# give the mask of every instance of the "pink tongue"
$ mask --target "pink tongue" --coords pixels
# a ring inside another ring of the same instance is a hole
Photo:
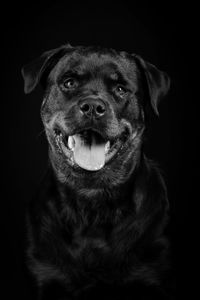
[[[73,136],[74,140],[75,140],[74,155],[74,159],[76,163],[77,164],[82,168],[91,171],[96,171],[100,169],[104,166],[105,162],[105,143],[101,142],[102,143],[97,142],[94,136],[92,136],[91,143],[91,144],[86,143],[84,139],[78,134]]]

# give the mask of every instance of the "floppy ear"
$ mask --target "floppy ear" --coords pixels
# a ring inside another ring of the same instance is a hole
[[[38,85],[42,78],[44,74],[48,75],[47,69],[50,73],[50,71],[55,65],[58,61],[67,51],[67,49],[72,48],[70,45],[65,45],[58,48],[48,51],[44,52],[41,56],[30,63],[24,66],[21,71],[24,79],[24,92],[27,94],[33,91],[36,86]]]
[[[150,63],[145,61],[138,55],[134,54],[134,58],[137,60],[141,67],[144,72],[144,73],[148,87],[149,96],[150,96],[151,105],[154,111],[157,115],[159,115],[157,107],[159,102],[162,97],[166,95],[170,87],[170,79],[166,73],[161,71],[155,67],[155,66]]]

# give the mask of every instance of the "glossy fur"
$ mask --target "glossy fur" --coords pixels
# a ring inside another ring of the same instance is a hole
[[[167,240],[162,236],[167,219],[168,202],[165,184],[156,165],[146,158],[143,152],[143,139],[148,108],[157,113],[158,100],[169,90],[169,80],[166,74],[160,71],[154,66],[146,62],[139,56],[113,50],[90,47],[73,47],[67,45],[47,52],[37,60],[23,69],[26,93],[31,92],[40,82],[45,90],[41,111],[41,115],[49,143],[49,154],[50,164],[46,175],[36,196],[31,203],[28,214],[28,234],[29,238],[28,261],[31,272],[35,275],[39,288],[39,295],[41,300],[88,299],[166,299],[162,284],[167,270],[166,257],[168,245]],[[51,131],[56,122],[65,129],[66,135],[72,135],[76,130],[90,126],[101,131],[106,138],[111,140],[122,134],[126,127],[130,136],[121,151],[98,172],[90,172],[70,164],[64,155],[57,150]],[[82,116],[79,110],[79,104],[82,99],[101,99],[106,105],[106,114],[100,119],[89,119]],[[79,86],[71,92],[62,91],[63,78],[70,73],[79,77]],[[118,83],[126,85],[127,93],[122,97],[117,94],[115,88]]]

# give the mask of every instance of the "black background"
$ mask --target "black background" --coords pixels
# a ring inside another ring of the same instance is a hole
[[[193,207],[196,200],[197,166],[197,146],[198,102],[195,93],[195,73],[190,67],[195,64],[196,57],[193,51],[196,46],[195,23],[194,10],[182,5],[176,6],[170,2],[162,1],[158,4],[151,1],[147,2],[114,3],[110,5],[99,2],[80,4],[74,1],[57,2],[57,4],[47,4],[32,2],[14,6],[9,2],[1,11],[1,37],[3,54],[1,64],[1,71],[3,79],[1,90],[1,184],[0,224],[1,230],[1,282],[6,291],[5,299],[10,299],[15,296],[21,299],[33,299],[34,288],[30,284],[28,275],[24,266],[25,233],[24,218],[25,207],[33,194],[45,169],[47,162],[47,143],[44,135],[39,113],[42,96],[42,91],[40,87],[31,94],[26,96],[23,92],[23,82],[20,70],[22,66],[38,56],[43,52],[69,42],[73,45],[99,45],[138,54],[169,74],[172,84],[168,96],[161,102],[159,107],[160,117],[152,119],[152,123],[147,150],[148,156],[156,160],[162,169],[168,188],[171,211],[171,221],[168,230],[172,245],[172,261],[175,275],[177,268],[177,278],[180,282],[183,294],[192,293],[192,289],[188,287],[192,277],[191,260],[191,250],[194,240],[190,224],[193,217]]]

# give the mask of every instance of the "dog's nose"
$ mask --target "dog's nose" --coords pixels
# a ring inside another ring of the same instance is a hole
[[[98,118],[104,116],[106,112],[106,107],[103,101],[99,99],[87,99],[80,103],[80,112],[86,116],[89,117],[94,116]]]

